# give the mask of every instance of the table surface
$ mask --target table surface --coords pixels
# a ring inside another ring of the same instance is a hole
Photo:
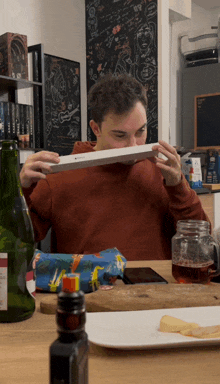
[[[91,344],[89,354],[89,384],[147,384],[220,384],[220,346],[204,347],[195,347],[131,351],[126,351],[104,348]],[[36,310],[32,318],[22,322],[10,324],[0,324],[0,384],[45,384],[49,383],[49,346],[57,337],[55,315],[46,315],[41,313],[39,308],[41,299],[43,294],[36,294]],[[142,266],[151,267],[171,283],[175,282],[171,275],[171,261],[143,261],[139,262],[128,262],[127,267],[138,267]]]

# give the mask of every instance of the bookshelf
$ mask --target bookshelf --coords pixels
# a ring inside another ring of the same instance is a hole
[[[6,91],[10,89],[15,92],[16,90],[25,88],[29,88],[35,86],[42,86],[42,83],[38,82],[30,81],[23,79],[16,79],[9,77],[0,75],[0,83],[1,85],[0,94],[4,92],[4,90]]]
[[[33,132],[33,137],[31,147],[23,149],[21,147],[21,152],[26,151],[20,155],[21,159],[26,159],[27,155],[38,150],[45,148],[45,108],[44,85],[44,67],[43,60],[44,54],[43,49],[43,45],[40,44],[32,46],[28,47],[28,52],[31,56],[31,69],[33,80],[18,79],[0,75],[0,101],[7,102],[14,104],[21,105],[18,101],[18,90],[24,89],[31,88],[33,93],[33,122],[32,126]],[[12,120],[9,124],[12,125]]]

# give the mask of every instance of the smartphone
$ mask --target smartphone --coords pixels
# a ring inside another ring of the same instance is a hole
[[[124,272],[124,275],[122,279],[125,284],[167,284],[168,282],[161,276],[155,271],[150,268],[144,267],[142,268],[126,268]]]

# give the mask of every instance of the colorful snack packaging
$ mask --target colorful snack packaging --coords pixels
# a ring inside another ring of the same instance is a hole
[[[44,253],[39,250],[35,250],[36,280],[36,290],[50,292],[60,292],[62,284],[62,276],[67,273],[80,273],[80,289],[86,293],[92,292],[98,289],[100,285],[112,285],[116,280],[118,276],[123,277],[124,270],[126,266],[127,261],[123,255],[119,252],[117,248],[111,248],[113,249],[108,249],[95,254],[56,254]]]

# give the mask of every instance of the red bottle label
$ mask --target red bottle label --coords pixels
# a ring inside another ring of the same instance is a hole
[[[6,253],[0,253],[0,311],[7,311],[8,307],[8,254]]]
[[[34,274],[34,270],[30,271],[26,274],[26,285],[27,289],[33,298],[35,298],[36,292],[36,282]]]

